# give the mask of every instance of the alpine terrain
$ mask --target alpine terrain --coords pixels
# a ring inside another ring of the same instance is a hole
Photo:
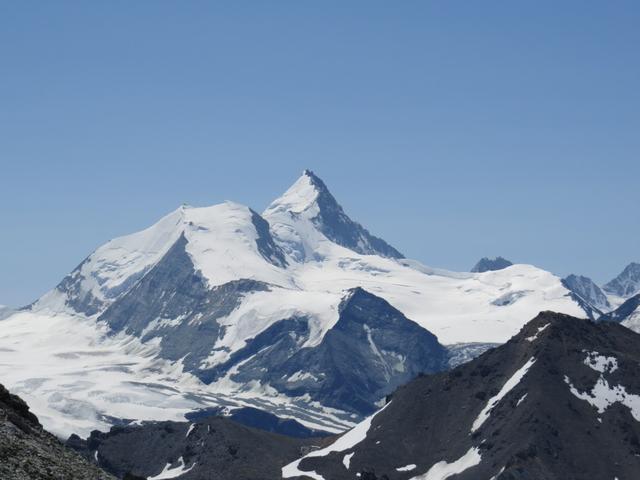
[[[145,230],[111,240],[94,251],[52,289],[32,304],[0,320],[0,380],[26,400],[48,430],[65,438],[73,432],[85,437],[93,430],[143,421],[184,421],[186,415],[217,408],[234,409],[249,407],[297,420],[310,429],[336,433],[344,431],[377,409],[386,396],[418,374],[440,372],[507,340],[519,331],[526,319],[548,309],[586,318],[592,310],[555,275],[530,265],[511,265],[503,259],[481,263],[476,272],[453,272],[427,267],[411,259],[349,218],[322,180],[308,170],[261,214],[233,201],[203,208],[181,206]]]
[[[640,356],[640,335],[616,324],[598,323],[552,312],[543,312],[506,343],[449,372],[422,376],[397,390],[380,410],[329,445],[315,450],[283,467],[283,478],[341,479],[440,480],[447,479],[466,480],[489,479],[504,480],[537,479],[591,480],[636,479],[640,470],[640,378],[637,373]]]

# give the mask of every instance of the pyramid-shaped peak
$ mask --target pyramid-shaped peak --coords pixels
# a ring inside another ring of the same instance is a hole
[[[363,226],[349,218],[323,182],[315,173],[307,168],[291,187],[280,197],[271,203],[262,215],[272,224],[291,224],[310,223],[328,239],[337,244],[362,254],[372,254],[394,258],[403,258],[402,254],[383,240],[370,234]]]
[[[282,196],[277,199],[266,209],[265,214],[285,211],[298,214],[316,207],[320,198],[323,203],[328,203],[333,205],[337,205],[336,199],[332,196],[325,184],[312,170],[305,169],[302,174],[286,191]]]

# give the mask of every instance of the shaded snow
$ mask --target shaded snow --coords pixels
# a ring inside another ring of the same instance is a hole
[[[390,402],[372,415],[368,417],[353,428],[344,434],[327,447],[313,451],[301,458],[289,464],[282,468],[282,474],[283,478],[290,478],[300,476],[307,476],[317,480],[323,480],[323,477],[313,472],[299,470],[299,466],[300,462],[307,458],[316,457],[322,457],[334,452],[341,452],[350,449],[354,447],[365,439],[375,416],[388,407],[392,403]]]
[[[527,337],[524,339],[530,342],[532,342],[537,339],[539,334],[545,330],[550,324],[548,323],[543,326],[538,328],[536,333],[533,336]]]
[[[459,474],[481,462],[481,456],[477,447],[472,447],[461,457],[457,460],[451,463],[446,462],[444,460],[435,464],[424,474],[412,478],[411,480],[444,480],[454,475]]]
[[[490,415],[491,411],[509,391],[515,387],[522,379],[526,374],[530,368],[535,363],[535,359],[533,356],[505,382],[499,393],[490,399],[487,403],[474,422],[472,426],[471,432],[476,431],[486,420]]]
[[[516,405],[516,407],[520,405],[525,399],[527,397],[528,393],[525,393],[518,401]]]
[[[187,469],[182,456],[178,460],[178,465],[172,468],[170,463],[168,463],[160,474],[148,478],[148,480],[163,480],[177,478],[185,474],[195,467],[195,463],[188,468]]]
[[[618,369],[617,359],[614,357],[608,357],[601,355],[597,352],[588,352],[587,356],[584,361],[584,364],[588,366],[594,370],[603,373],[612,373]]]

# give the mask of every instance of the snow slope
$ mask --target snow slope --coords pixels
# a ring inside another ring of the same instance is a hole
[[[259,378],[244,382],[239,372],[270,348],[281,348],[267,344],[258,351],[245,351],[252,340],[294,319],[304,323],[307,334],[289,333],[289,349],[271,361],[284,361],[301,349],[317,347],[339,319],[339,305],[355,286],[384,299],[414,322],[436,335],[442,344],[481,342],[504,343],[542,309],[584,317],[584,313],[557,276],[530,265],[514,265],[494,272],[460,273],[434,269],[403,257],[398,251],[347,217],[321,180],[306,170],[300,179],[261,215],[233,201],[204,208],[180,207],[145,230],[112,240],[95,251],[56,287],[31,306],[30,311],[17,313],[0,323],[0,377],[7,386],[27,399],[47,427],[57,432],[82,432],[114,422],[112,417],[136,420],[178,418],[187,411],[213,405],[251,405],[295,418],[315,429],[338,431],[354,423],[358,415],[329,409],[300,393],[294,399],[281,393]],[[207,386],[192,375],[193,367],[185,368],[184,360],[213,372]],[[168,281],[174,276],[204,283],[202,298],[194,299],[195,287],[187,282],[175,286]],[[256,282],[252,290],[223,289],[242,279]],[[188,349],[196,343],[168,342],[178,337],[198,339],[198,352]],[[114,319],[125,328],[111,331],[103,318]],[[134,329],[128,326],[135,306],[140,324]],[[175,297],[194,302],[177,305],[170,304]],[[309,373],[300,369],[294,379],[310,378]],[[187,254],[188,263],[175,251],[179,246]],[[240,358],[230,369],[221,368],[230,360]],[[371,341],[371,358],[381,354]],[[145,311],[159,311],[156,317],[144,318]]]

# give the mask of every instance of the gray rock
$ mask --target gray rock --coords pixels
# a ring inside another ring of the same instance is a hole
[[[29,411],[28,407],[24,401],[18,397],[10,393],[0,384],[0,479],[5,480],[114,480],[114,478],[66,447],[56,438],[44,430],[35,415]]]
[[[471,272],[476,273],[481,273],[489,271],[495,271],[499,270],[504,269],[514,264],[513,263],[500,256],[494,258],[484,257],[477,262],[475,266],[471,270]]]

